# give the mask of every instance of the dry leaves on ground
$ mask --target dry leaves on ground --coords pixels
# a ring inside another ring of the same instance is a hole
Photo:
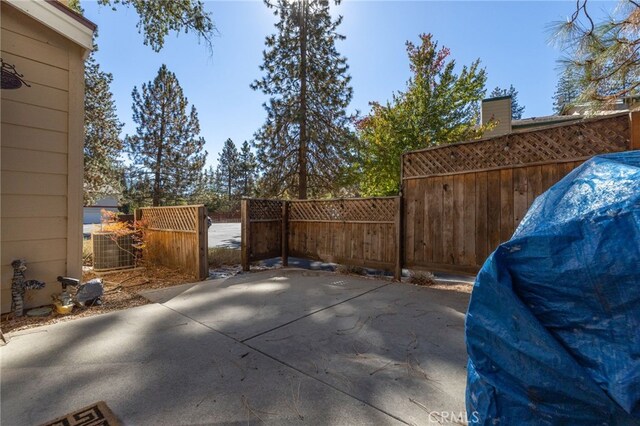
[[[61,315],[54,312],[47,317],[31,317],[25,316],[13,319],[12,314],[3,314],[0,319],[0,327],[3,333],[27,329],[39,326],[51,324],[128,308],[143,305],[151,302],[137,294],[141,290],[164,288],[186,283],[194,282],[194,277],[169,268],[152,266],[147,268],[141,268],[101,274],[97,274],[91,270],[83,273],[83,282],[100,276],[103,280],[104,290],[103,302],[102,306],[95,306],[88,308],[81,308],[75,307],[71,315]],[[71,294],[75,291],[70,289]]]

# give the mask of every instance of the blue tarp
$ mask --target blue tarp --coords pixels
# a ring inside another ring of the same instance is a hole
[[[502,245],[489,257],[477,277],[471,298],[466,321],[467,350],[469,355],[467,390],[467,414],[470,424],[500,425],[640,425],[640,150],[594,157],[573,171],[535,201],[510,240]]]

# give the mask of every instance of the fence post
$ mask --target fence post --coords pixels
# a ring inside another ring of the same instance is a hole
[[[249,204],[250,200],[244,198],[241,202],[241,259],[242,267],[243,271],[250,271],[250,225]]]
[[[403,224],[403,210],[402,206],[403,202],[403,196],[401,195],[396,198],[395,225],[395,234],[396,239],[395,256],[396,257],[395,262],[394,279],[397,281],[401,281],[402,276],[402,272],[403,260],[402,262],[403,246],[402,230]]]
[[[289,201],[283,201],[282,208],[282,238],[281,242],[282,254],[282,266],[287,268],[288,264],[288,217]]]
[[[199,279],[203,280],[207,278],[209,274],[208,265],[208,234],[207,211],[205,206],[198,206],[196,210],[196,221],[198,233],[198,244],[199,248],[198,255],[198,271]]]
[[[142,210],[139,208],[134,210],[134,227],[137,228],[137,222],[141,220],[142,218]]]
[[[630,128],[630,150],[640,150],[640,111],[629,112]]]

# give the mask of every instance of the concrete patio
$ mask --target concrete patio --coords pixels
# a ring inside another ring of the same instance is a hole
[[[468,294],[322,272],[287,269],[240,275],[226,280],[207,281],[190,288],[162,304],[155,304],[10,334],[10,343],[1,348],[1,423],[8,425],[38,424],[102,399],[125,424],[163,424],[170,425],[264,423],[277,424],[448,424],[444,415],[463,415],[467,357],[464,342],[464,315],[468,301]]]

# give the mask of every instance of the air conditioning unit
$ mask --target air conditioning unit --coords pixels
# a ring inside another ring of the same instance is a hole
[[[105,271],[131,268],[135,267],[135,252],[133,235],[117,235],[111,232],[94,232],[92,235],[93,259],[93,266],[95,271]]]

